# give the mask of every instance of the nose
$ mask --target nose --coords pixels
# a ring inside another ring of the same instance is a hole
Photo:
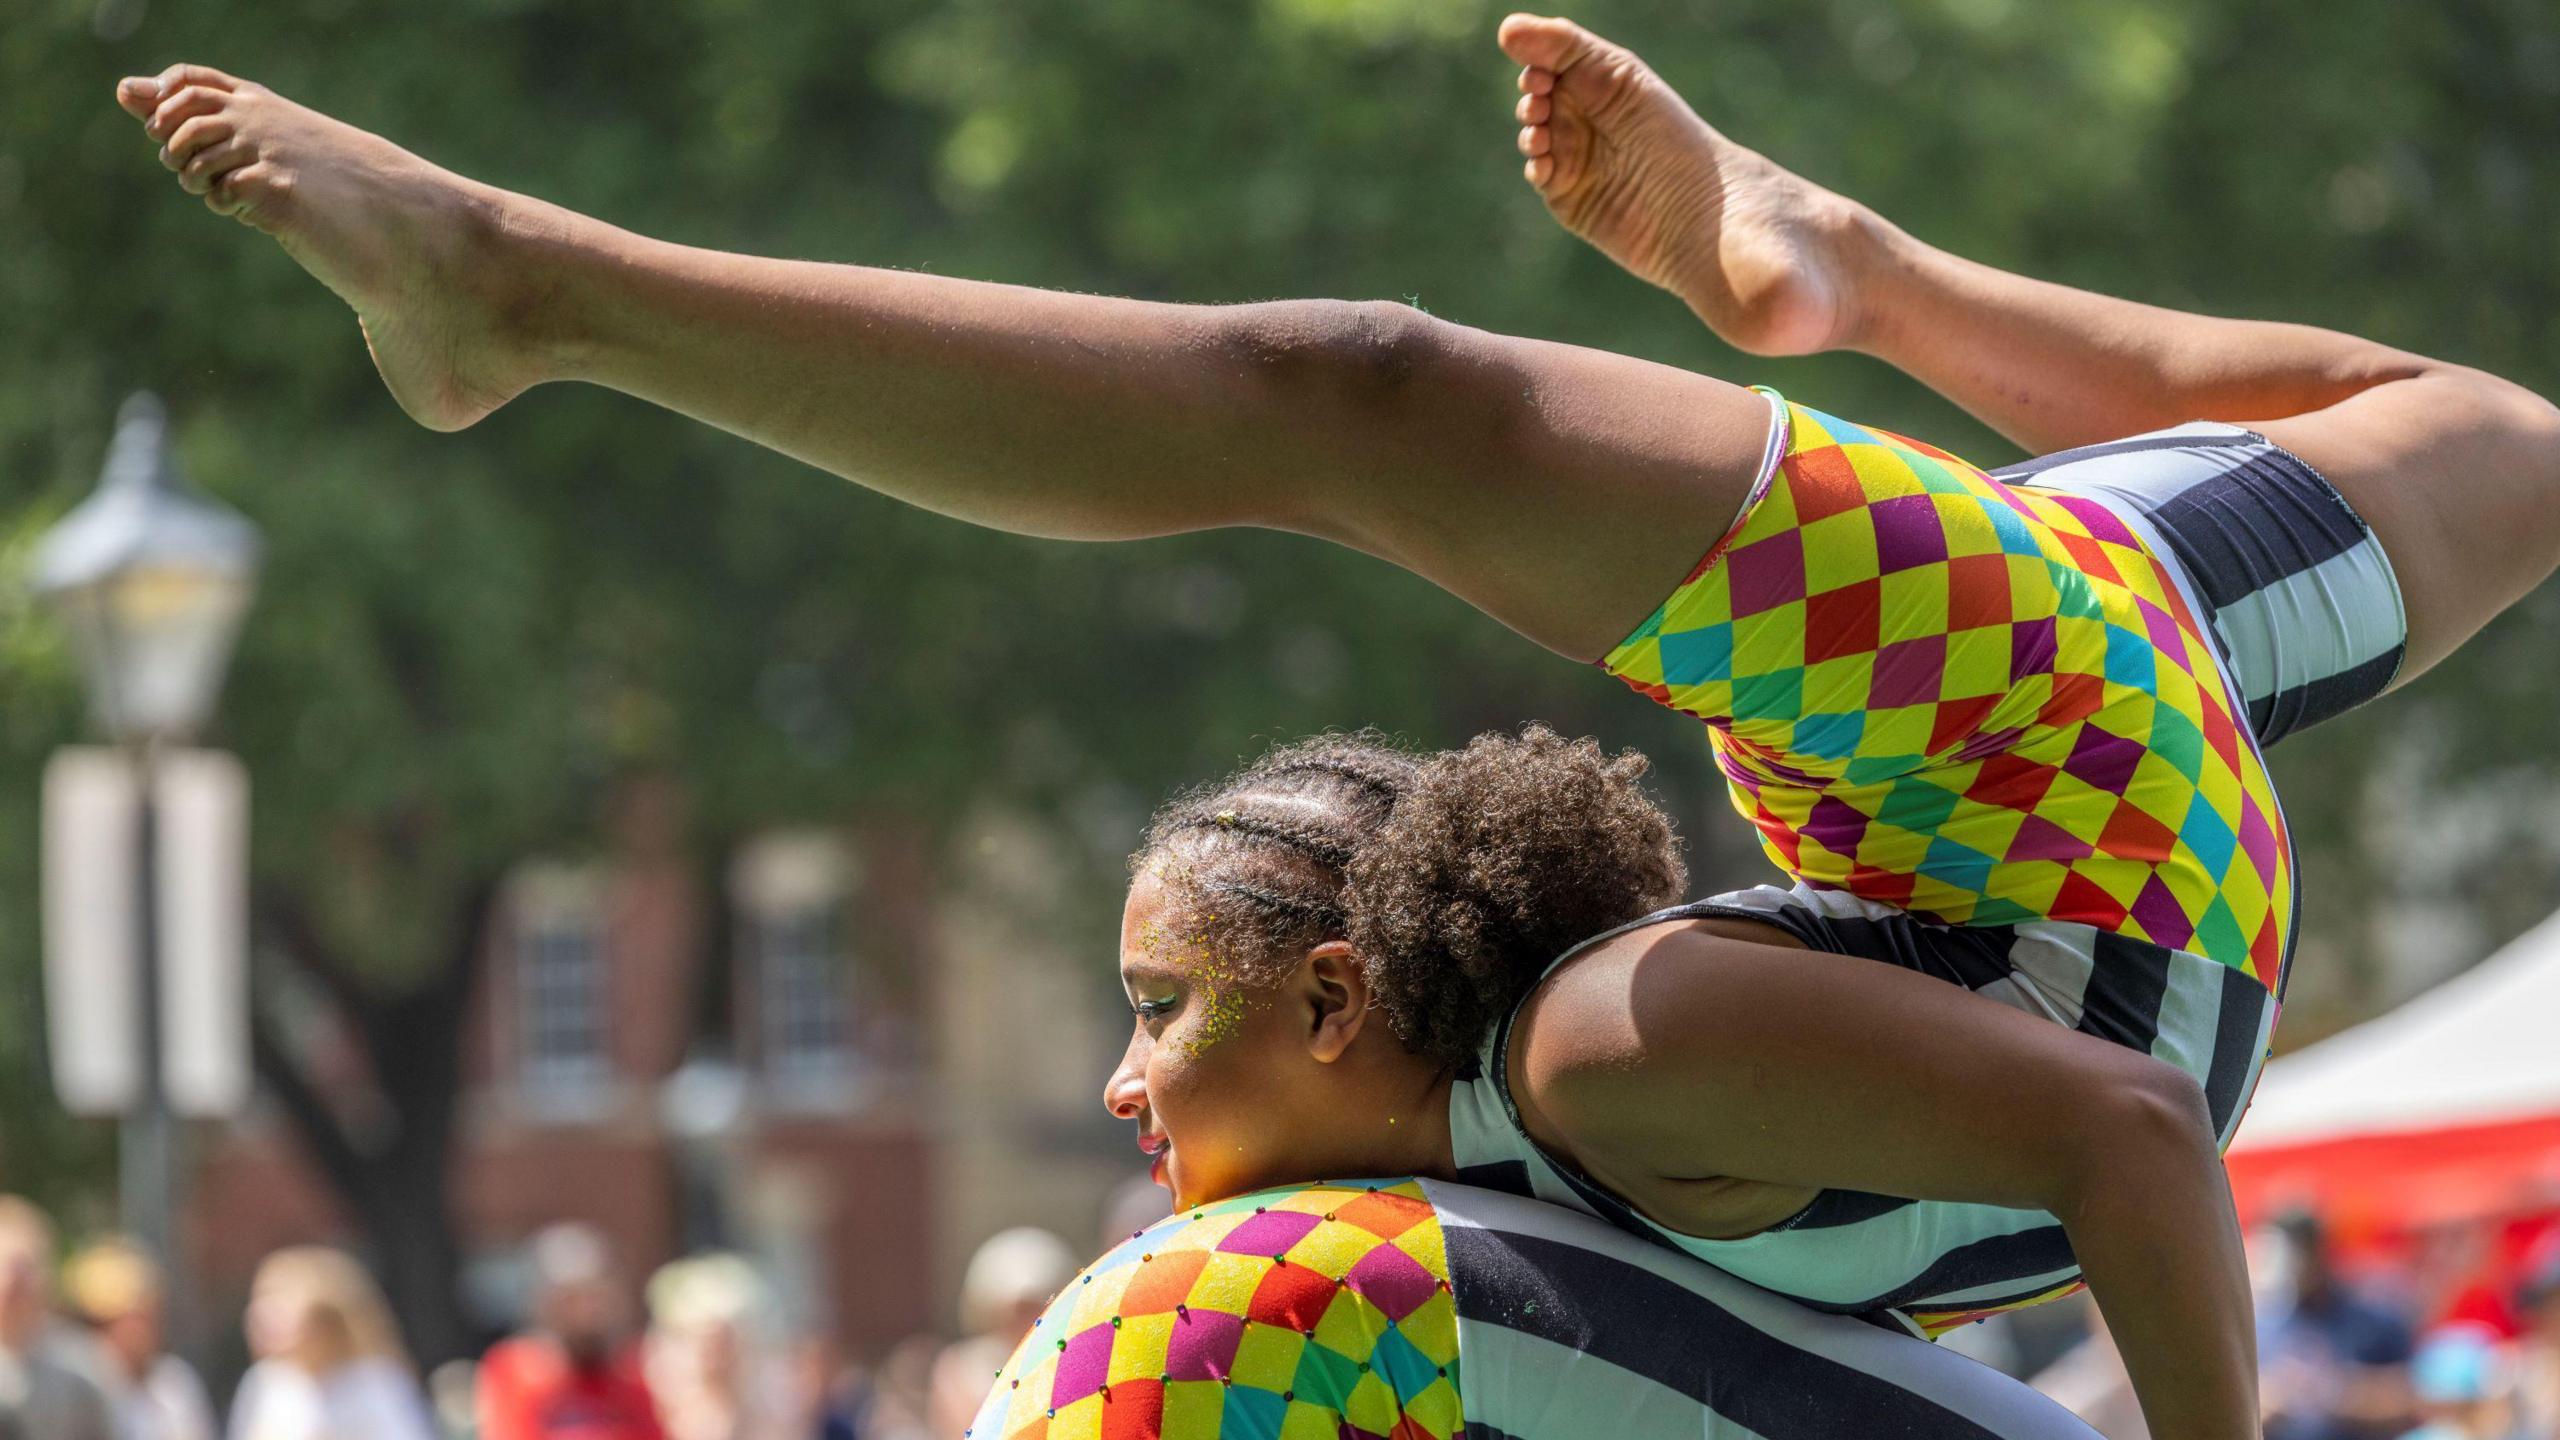
[[[1144,1036],[1133,1034],[1121,1060],[1106,1084],[1103,1099],[1107,1112],[1118,1119],[1135,1121],[1145,1108],[1146,1100],[1143,1047]]]

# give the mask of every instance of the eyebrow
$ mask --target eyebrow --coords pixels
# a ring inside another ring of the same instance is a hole
[[[1140,980],[1176,980],[1180,978],[1178,972],[1153,964],[1142,962],[1124,962],[1120,969],[1120,977],[1125,984]]]

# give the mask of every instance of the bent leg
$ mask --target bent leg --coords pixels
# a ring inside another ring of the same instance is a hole
[[[2408,606],[2409,650],[2403,678],[2422,672],[2553,570],[2560,547],[2560,417],[2531,393],[2486,374],[2317,327],[2188,314],[2006,273],[1923,244],[1866,207],[1807,182],[1717,133],[1633,54],[1566,21],[1512,16],[1501,42],[1524,66],[1519,113],[1530,181],[1562,222],[1636,274],[1675,292],[1732,344],[1758,352],[1854,348],[1894,364],[2037,455],[2201,420],[2247,423],[2310,460],[2370,524],[2398,573]]]
[[[2549,578],[2560,565],[2560,410],[2520,388],[2480,372],[2445,366],[2418,377],[2375,387],[2319,411],[2256,422],[2252,427],[2319,470],[2373,530],[2400,586],[2408,623],[2407,657],[2394,684],[2405,683],[2442,660],[2493,618]]]

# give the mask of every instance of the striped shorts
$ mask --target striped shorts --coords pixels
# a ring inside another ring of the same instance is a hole
[[[1163,1220],[1114,1247],[1056,1295],[1000,1372],[968,1433],[968,1440],[1267,1440],[1288,1435],[1364,1440],[1829,1440],[1842,1436],[1926,1436],[1979,1440],[2094,1440],[2095,1432],[2036,1391],[1968,1358],[1840,1316],[1819,1314],[1560,1207],[1434,1180],[1382,1179],[1315,1183],[1233,1197]]]
[[[2225,424],[2196,422],[2125,439],[2059,452],[1989,472],[2003,482],[2089,497],[2107,504],[2174,560],[2207,610],[2216,647],[2244,697],[2250,727],[2261,745],[2268,745],[2380,695],[2396,678],[2405,653],[2406,617],[2397,581],[2376,537],[2335,488],[2302,459],[2252,431]]]

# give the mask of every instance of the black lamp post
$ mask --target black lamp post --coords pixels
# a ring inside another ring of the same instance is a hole
[[[120,1133],[124,1224],[175,1273],[175,1131],[165,1078],[155,861],[154,759],[160,745],[184,741],[200,730],[213,710],[237,631],[254,591],[261,546],[250,521],[185,484],[166,446],[166,412],[155,396],[138,392],[123,405],[98,489],[43,538],[34,557],[33,587],[70,629],[83,663],[92,709],[107,736],[132,756],[139,799],[135,821],[139,1093]]]

